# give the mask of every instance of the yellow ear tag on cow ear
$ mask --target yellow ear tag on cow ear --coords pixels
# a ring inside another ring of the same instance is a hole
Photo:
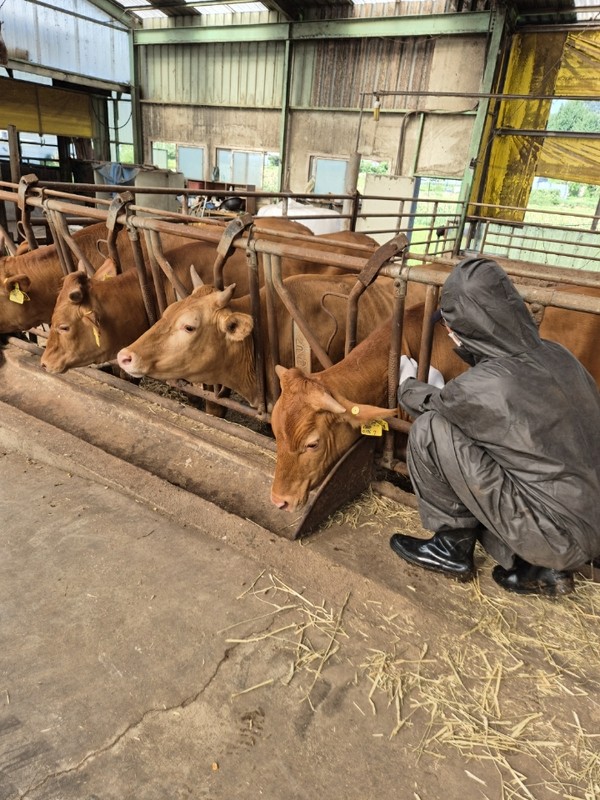
[[[372,436],[382,436],[383,430],[389,430],[389,426],[386,420],[372,420],[372,421],[361,426],[361,433],[365,435]]]
[[[22,304],[26,301],[30,300],[29,296],[24,292],[20,288],[18,283],[16,283],[9,295],[9,300],[18,304]]]
[[[360,407],[355,405],[351,407],[351,414],[354,415],[358,415],[360,412]]]

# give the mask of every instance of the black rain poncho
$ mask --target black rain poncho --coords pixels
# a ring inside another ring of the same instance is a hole
[[[586,369],[561,345],[541,339],[526,306],[505,272],[492,260],[470,258],[455,266],[441,292],[440,308],[447,324],[458,336],[476,364],[440,389],[409,378],[399,388],[399,404],[416,419],[409,436],[408,465],[424,527],[434,531],[446,528],[479,528],[484,546],[506,569],[512,566],[514,553],[534,565],[560,569],[571,569],[600,554],[600,392]]]

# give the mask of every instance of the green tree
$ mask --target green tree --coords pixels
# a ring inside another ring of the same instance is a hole
[[[588,102],[576,100],[577,101],[566,101],[560,105],[559,109],[550,115],[548,123],[548,130],[563,131],[588,132],[600,133],[600,101]]]

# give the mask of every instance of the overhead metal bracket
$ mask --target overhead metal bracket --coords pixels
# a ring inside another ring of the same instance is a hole
[[[377,277],[382,267],[390,260],[407,249],[409,242],[405,234],[401,233],[377,249],[370,257],[357,277],[357,282],[350,293],[348,299],[348,306],[346,318],[346,333],[345,356],[356,346],[358,311],[358,300],[362,294]]]
[[[106,222],[108,233],[107,243],[109,256],[115,264],[117,273],[121,272],[120,260],[116,244],[116,240],[118,235],[118,216],[124,211],[126,215],[130,212],[128,207],[133,201],[135,196],[130,192],[124,192],[119,194],[111,201]]]
[[[224,288],[223,273],[224,264],[233,252],[234,248],[233,243],[243,232],[253,224],[254,220],[251,214],[245,213],[230,221],[225,228],[217,247],[217,255],[213,267],[213,275],[215,287],[220,290]]]
[[[30,210],[27,204],[27,197],[38,182],[38,177],[34,174],[29,174],[21,178],[18,185],[17,201],[18,207],[21,213],[21,218],[18,225],[22,234],[27,241],[30,250],[38,249],[39,246],[30,223]]]

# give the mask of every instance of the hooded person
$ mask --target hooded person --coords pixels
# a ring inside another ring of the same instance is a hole
[[[562,595],[574,590],[572,571],[600,555],[600,393],[593,379],[576,358],[561,345],[541,339],[529,311],[510,279],[496,262],[483,258],[468,258],[456,265],[444,284],[440,299],[441,316],[460,354],[472,367],[439,389],[409,377],[398,390],[398,403],[415,419],[409,435],[407,462],[423,526],[435,534],[428,541],[397,533],[390,540],[393,551],[408,562],[466,581],[475,576],[473,553],[477,539],[498,564],[492,571],[493,580],[505,589],[523,594]]]

